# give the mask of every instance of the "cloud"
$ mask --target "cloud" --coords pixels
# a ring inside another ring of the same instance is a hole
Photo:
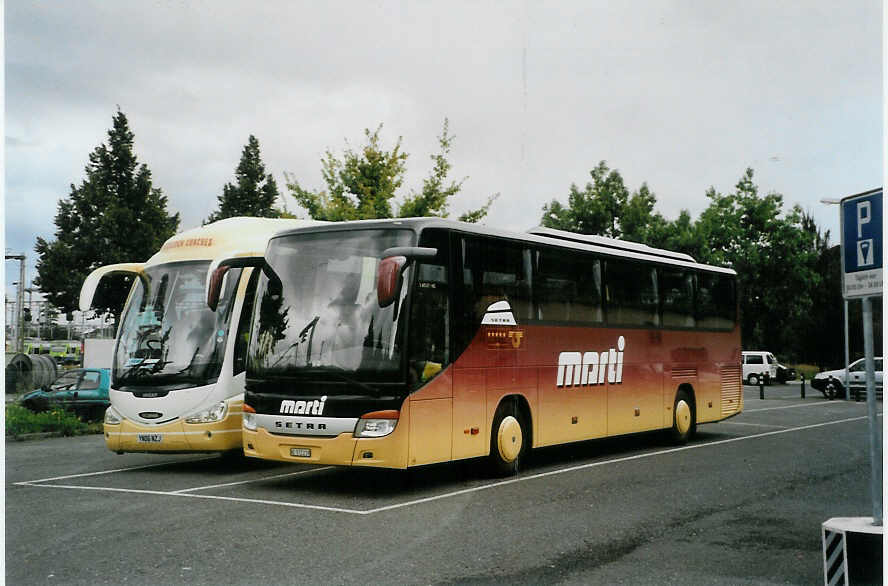
[[[833,212],[816,201],[861,191],[881,183],[881,11],[877,2],[857,2],[836,11],[833,2],[717,4],[644,2],[382,3],[203,2],[167,3],[93,1],[73,4],[11,3],[6,6],[7,246],[32,250],[35,235],[52,235],[56,202],[81,180],[89,153],[103,140],[118,105],[127,115],[136,138],[136,151],[188,228],[199,224],[216,205],[216,198],[232,176],[249,133],[258,137],[266,164],[284,190],[283,171],[291,172],[306,188],[321,188],[320,159],[325,150],[361,144],[363,129],[383,124],[382,140],[391,145],[400,135],[409,158],[404,195],[428,173],[444,116],[456,138],[451,156],[453,178],[469,177],[450,207],[453,214],[482,205],[491,193],[501,192],[487,223],[521,230],[539,222],[542,205],[554,198],[565,199],[570,183],[585,183],[590,169],[602,158],[621,171],[632,190],[645,181],[658,197],[657,209],[669,218],[688,208],[695,215],[706,206],[705,189],[730,190],[747,166],[753,165],[762,190],[783,192],[786,203],[808,206],[825,225],[838,226]]]

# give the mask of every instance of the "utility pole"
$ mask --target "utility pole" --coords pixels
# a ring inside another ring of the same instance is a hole
[[[24,294],[25,272],[25,260],[26,258],[24,254],[18,255],[5,255],[5,260],[18,260],[20,264],[20,272],[17,291],[17,305],[16,328],[15,350],[22,354],[24,350]]]
[[[23,289],[28,294],[27,307],[31,315],[31,320],[30,324],[33,325],[36,320],[38,327],[37,338],[41,340],[39,321],[39,312],[35,314],[34,310],[33,305],[32,295],[35,290],[30,287]]]

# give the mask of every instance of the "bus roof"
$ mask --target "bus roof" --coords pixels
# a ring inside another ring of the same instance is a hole
[[[247,252],[255,254],[263,254],[270,238],[279,231],[314,226],[322,222],[308,220],[247,217],[231,217],[181,232],[166,240],[160,250],[147,261],[146,265],[152,265],[170,262],[194,260],[210,260],[223,255],[229,255],[236,252]]]
[[[733,269],[698,263],[689,255],[648,246],[643,244],[540,227],[531,228],[528,232],[516,232],[434,217],[414,218],[363,220],[341,222],[333,222],[289,229],[274,236],[283,236],[302,232],[335,231],[380,228],[404,228],[419,231],[425,228],[442,228],[464,233],[493,236],[511,240],[529,242],[568,249],[585,250],[606,256],[626,258],[670,265],[680,266],[721,273],[736,274]]]

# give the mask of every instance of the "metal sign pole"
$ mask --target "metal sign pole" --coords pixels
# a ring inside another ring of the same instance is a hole
[[[883,216],[883,189],[877,189],[844,198],[840,201],[840,219],[843,298],[847,301],[859,297],[862,301],[866,381],[866,395],[868,416],[873,525],[882,526],[882,476],[881,467],[882,447],[878,422],[875,390],[872,297],[880,298],[883,290],[883,236],[882,232]],[[846,357],[846,373],[848,360]]]
[[[849,348],[850,344],[849,329],[849,315],[848,298],[843,299],[844,311],[844,360],[845,370],[844,375],[846,398],[847,400],[851,400],[849,384],[849,380],[850,382],[848,369],[850,362],[850,355]]]
[[[882,500],[881,441],[877,416],[877,409],[875,391],[874,362],[874,346],[872,308],[871,297],[863,297],[862,302],[864,344],[866,371],[866,384],[869,430],[869,438],[871,473],[871,484],[874,525],[882,525]]]

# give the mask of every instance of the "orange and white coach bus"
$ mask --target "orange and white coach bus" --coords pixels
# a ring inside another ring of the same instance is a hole
[[[688,440],[697,424],[722,420],[742,412],[740,349],[735,271],[696,263],[690,256],[620,241],[541,228],[518,234],[433,218],[337,223],[283,232],[271,239],[263,258],[217,259],[208,271],[208,303],[216,301],[219,279],[228,266],[261,266],[249,338],[243,425],[244,452],[250,456],[282,461],[401,468],[487,455],[500,474],[514,473],[530,448],[667,428],[679,442]]]
[[[121,317],[113,354],[110,406],[106,411],[103,428],[107,447],[116,453],[137,452],[241,451],[241,409],[245,377],[246,335],[258,273],[249,268],[232,270],[220,285],[219,311],[214,312],[205,305],[205,276],[211,261],[219,255],[261,255],[270,237],[280,230],[315,224],[309,221],[256,218],[229,218],[177,234],[165,242],[160,250],[145,262],[116,264],[97,268],[87,277],[81,289],[80,309],[87,312],[100,281],[107,274],[122,273],[136,276]]]

